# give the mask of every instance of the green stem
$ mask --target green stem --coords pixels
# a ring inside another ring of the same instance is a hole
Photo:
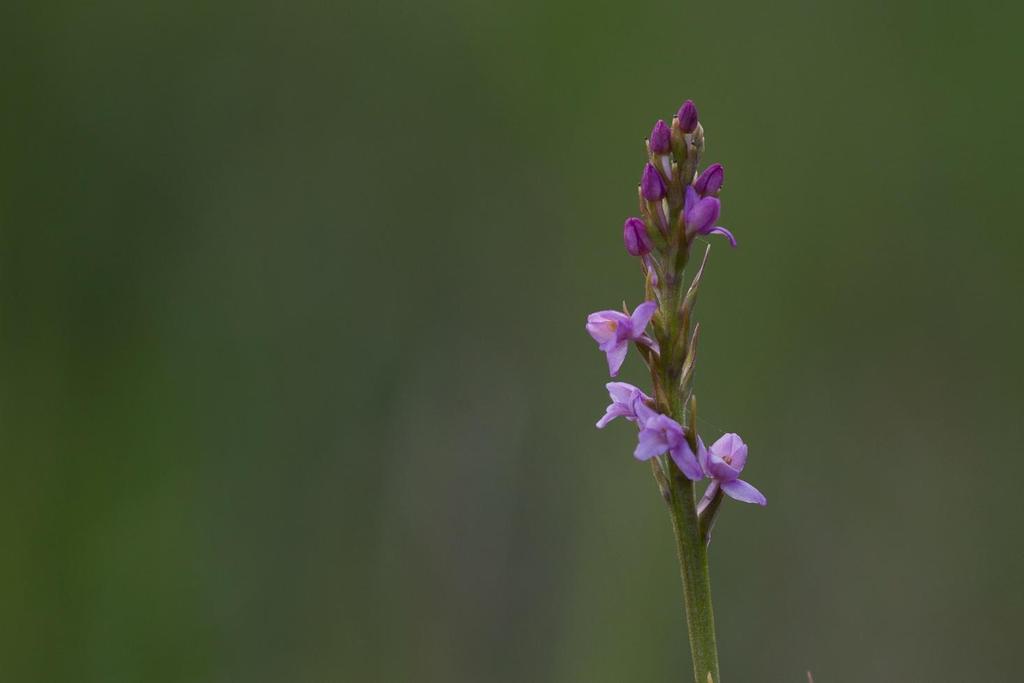
[[[684,601],[693,666],[695,683],[720,683],[719,670],[706,545],[695,500],[694,485],[667,456],[661,456],[654,470],[659,487],[669,506],[677,548],[684,593]],[[690,337],[689,316],[703,268],[703,262],[690,289],[683,286],[683,275],[689,256],[689,246],[682,231],[676,231],[669,240],[663,272],[659,274],[659,315],[654,329],[660,346],[660,356],[645,356],[651,370],[659,409],[682,425],[687,425],[683,394],[688,394],[692,377],[697,329]],[[691,447],[696,453],[697,443],[695,426],[691,424],[687,436]],[[678,225],[679,206],[670,208],[669,225]],[[691,402],[691,419],[695,407]],[[656,207],[649,206],[652,216]]]
[[[684,593],[684,600],[694,673],[695,683],[719,683],[719,669],[707,554],[707,547],[702,536],[694,498],[694,483],[675,470],[671,487],[669,503]]]

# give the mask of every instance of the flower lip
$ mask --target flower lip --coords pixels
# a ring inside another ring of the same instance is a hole
[[[737,245],[737,241],[731,232],[727,229],[721,226],[716,226],[706,232],[705,234],[719,234],[724,236],[729,241],[731,246],[735,248]]]
[[[726,482],[721,482],[721,486],[724,493],[736,500],[742,502],[755,504],[763,506],[767,505],[767,500],[763,493],[747,482],[739,479]]]

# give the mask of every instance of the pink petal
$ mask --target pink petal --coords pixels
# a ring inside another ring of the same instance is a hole
[[[739,471],[729,465],[715,452],[711,451],[708,458],[707,469],[712,477],[721,481],[731,481],[737,479]]]
[[[586,329],[593,339],[602,345],[615,340],[617,329],[624,324],[629,324],[630,318],[619,311],[607,310],[590,314],[587,319]]]
[[[616,377],[625,359],[628,349],[628,342],[621,342],[606,352],[609,368],[609,376]]]
[[[645,427],[646,423],[660,414],[646,405],[643,400],[635,402],[635,411],[637,415],[637,421],[641,428]]]
[[[657,309],[657,304],[653,301],[648,301],[639,305],[634,311],[631,317],[631,322],[634,338],[641,337],[654,314]]]
[[[675,463],[687,478],[694,481],[698,481],[704,478],[704,474],[694,454],[687,443],[684,438],[681,444],[672,449],[671,456]]]
[[[606,413],[596,424],[597,429],[602,429],[616,417],[630,416],[630,411],[626,407],[620,404],[612,404],[606,409]]]
[[[741,502],[756,504],[763,506],[766,505],[766,498],[761,492],[747,482],[738,479],[728,482],[721,482],[721,486],[723,491],[732,498]]]
[[[606,384],[606,387],[612,400],[616,403],[627,403],[633,398],[638,390],[638,388],[630,384],[622,382],[611,382]]]
[[[709,455],[708,450],[700,437],[698,435],[698,451],[697,456],[698,462],[706,476],[710,476],[709,463]]]
[[[607,343],[610,340],[614,340],[615,336],[615,332],[607,321],[602,321],[588,322],[586,325],[586,329],[589,335],[600,345]]]
[[[639,460],[647,460],[655,456],[662,454],[668,450],[668,445],[665,439],[665,435],[661,431],[650,429],[646,429],[640,432],[638,444],[634,453],[634,457]]]
[[[732,247],[737,247],[737,241],[731,232],[727,229],[720,226],[716,226],[707,231],[706,234],[720,234],[726,237]]]

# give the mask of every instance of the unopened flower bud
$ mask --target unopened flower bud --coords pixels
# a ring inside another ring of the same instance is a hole
[[[708,167],[698,178],[694,183],[693,187],[701,196],[717,195],[723,185],[724,179],[724,167],[719,163],[715,163]]]
[[[659,201],[665,197],[666,191],[665,185],[663,180],[657,169],[652,164],[647,163],[644,168],[641,181],[641,188],[644,198],[650,201]]]
[[[680,127],[683,133],[690,133],[694,131],[698,122],[698,113],[694,103],[690,100],[686,100],[679,110],[677,115]]]
[[[663,120],[658,120],[651,132],[649,143],[651,153],[664,155],[669,153],[671,149],[671,134],[669,128]]]
[[[640,218],[632,217],[625,220],[623,233],[626,250],[631,256],[643,256],[649,253],[652,248],[652,243],[645,224]]]

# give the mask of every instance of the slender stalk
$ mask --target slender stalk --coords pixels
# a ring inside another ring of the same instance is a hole
[[[684,592],[684,601],[694,674],[695,683],[708,683],[709,677],[715,683],[719,683],[719,668],[707,553],[707,547],[702,536],[694,498],[694,484],[679,473],[675,473],[670,491],[669,505]]]
[[[719,669],[706,544],[696,504],[694,484],[667,458],[667,492],[662,481],[658,481],[669,507],[676,544],[684,595],[684,601],[695,683],[719,683]],[[686,321],[678,315],[679,305],[683,300],[682,273],[688,259],[688,249],[678,255],[678,270],[668,272],[662,285],[661,310],[665,327],[662,339],[662,348],[671,350],[666,358],[662,358],[660,381],[664,403],[662,409],[680,424],[687,424],[683,399],[683,393],[690,378],[683,381],[683,361],[689,354],[692,342]],[[696,452],[696,434],[690,431],[691,446]],[[669,259],[674,261],[678,254],[672,253]]]

